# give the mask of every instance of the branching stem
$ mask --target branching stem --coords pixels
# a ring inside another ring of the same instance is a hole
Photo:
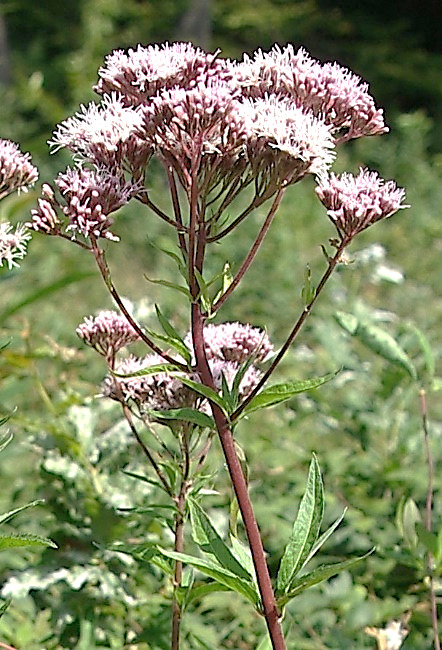
[[[262,377],[254,389],[231,415],[231,421],[235,421],[242,412],[263,387],[278,365],[296,337],[312,309],[324,286],[339,262],[343,251],[350,241],[349,238],[343,238],[340,243],[336,253],[332,258],[329,258],[327,268],[322,277],[311,301],[306,305],[295,324],[285,342],[267,370]]]
[[[166,361],[176,366],[183,371],[187,371],[187,367],[171,357],[157,346],[134,319],[124,304],[112,281],[109,269],[103,251],[99,249],[96,239],[91,238],[92,244],[92,250],[98,267],[105,284],[119,308],[133,328],[150,349],[162,357]]]
[[[427,409],[426,392],[423,387],[420,391],[420,399],[422,426],[424,437],[424,441],[427,470],[427,491],[425,517],[425,527],[430,533],[432,529],[432,509],[433,497],[434,475],[434,466],[430,443],[427,415]],[[436,596],[433,572],[433,559],[431,553],[427,553],[427,567],[429,579],[429,587],[431,615],[434,639],[434,650],[441,650],[438,626],[438,620]]]
[[[222,306],[238,285],[252,263],[270,227],[283,197],[285,187],[278,190],[271,207],[263,224],[255,240],[246,257],[243,261],[231,284],[221,297],[216,301],[212,307],[212,312],[214,313]]]

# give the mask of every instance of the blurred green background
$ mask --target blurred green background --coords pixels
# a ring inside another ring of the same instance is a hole
[[[342,368],[340,375],[329,384],[242,424],[237,437],[250,462],[251,492],[274,574],[303,491],[311,452],[316,451],[325,477],[328,524],[348,506],[345,522],[323,550],[322,563],[360,553],[376,544],[376,553],[353,570],[301,596],[288,608],[289,648],[305,650],[375,648],[376,642],[364,632],[366,626],[382,627],[408,613],[410,631],[403,648],[432,649],[428,596],[423,567],[424,549],[404,530],[404,504],[411,498],[424,513],[427,481],[417,386],[403,372],[342,330],[334,316],[341,310],[387,329],[411,356],[428,391],[429,419],[436,468],[434,530],[441,530],[440,479],[442,416],[439,393],[431,391],[431,375],[440,372],[442,301],[440,291],[442,236],[441,232],[442,100],[441,6],[437,0],[392,2],[234,0],[108,0],[32,3],[28,0],[4,0],[1,5],[0,48],[0,137],[13,139],[30,151],[44,181],[50,181],[71,160],[63,151],[49,158],[47,144],[55,124],[92,99],[97,70],[111,49],[165,41],[188,40],[228,58],[292,41],[322,60],[336,60],[366,78],[377,103],[385,108],[390,134],[351,143],[340,149],[334,169],[354,171],[365,164],[405,187],[411,207],[360,236],[349,252],[349,261],[330,282],[305,330],[281,366],[278,378],[302,379]],[[146,539],[169,544],[166,532],[147,514],[121,514],[119,507],[142,506],[159,497],[121,473],[122,467],[145,472],[116,408],[95,398],[105,369],[92,352],[81,347],[74,330],[84,316],[112,305],[88,255],[66,242],[35,235],[21,269],[0,273],[0,343],[11,342],[0,358],[0,416],[18,407],[10,426],[16,438],[0,456],[0,513],[34,498],[45,498],[45,506],[24,512],[14,526],[52,537],[60,549],[0,554],[0,583],[14,600],[0,622],[0,640],[22,650],[168,648],[169,610],[167,582],[150,566],[104,549],[116,540]],[[301,289],[307,263],[317,283],[325,263],[319,247],[335,234],[314,194],[314,182],[307,180],[289,191],[262,250],[237,293],[219,315],[222,320],[236,319],[264,327],[278,346],[302,308]],[[172,233],[152,215],[130,206],[119,214],[115,228],[123,243],[107,247],[115,283],[149,323],[155,301],[184,334],[189,324],[185,306],[173,293],[148,283],[143,276],[175,280],[176,270],[148,241],[168,246]],[[206,597],[186,617],[183,648],[257,648],[264,626],[235,595]],[[228,259],[234,268],[241,261],[262,218],[262,212],[252,216],[212,254],[213,269],[219,269]],[[230,494],[217,445],[209,462],[217,492],[206,503],[223,528]],[[38,195],[37,191],[8,199],[0,205],[1,218],[24,221]],[[160,203],[166,189],[164,178],[152,171],[152,191]]]

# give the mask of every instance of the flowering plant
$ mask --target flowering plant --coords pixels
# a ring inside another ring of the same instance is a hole
[[[76,331],[82,340],[104,357],[109,371],[102,385],[102,394],[119,402],[131,431],[155,473],[155,484],[169,496],[174,506],[174,549],[149,548],[150,560],[171,575],[173,588],[171,649],[179,648],[181,617],[190,602],[213,589],[234,590],[246,598],[264,618],[273,649],[286,648],[281,616],[285,605],[302,591],[362,559],[354,558],[309,572],[305,566],[343,519],[319,536],[323,512],[323,488],[318,462],[313,458],[303,499],[273,587],[249,493],[244,463],[233,435],[240,420],[257,410],[283,402],[297,393],[322,385],[334,375],[271,385],[267,383],[301,328],[348,245],[363,230],[403,208],[404,192],[391,181],[385,182],[374,172],[362,169],[357,176],[329,172],[338,146],[353,138],[383,134],[388,130],[367,86],[357,76],[335,63],[320,64],[304,50],[289,46],[255,54],[235,63],[186,44],[177,43],[112,52],[106,59],[95,88],[102,101],[85,106],[58,126],[50,143],[54,150],[65,147],[74,155],[74,166],[59,174],[53,186],[45,184],[28,228],[68,240],[92,254],[102,277],[120,312],[104,311],[84,319]],[[316,193],[338,233],[330,243],[332,255],[325,250],[326,268],[316,288],[306,278],[303,310],[276,355],[266,330],[238,322],[211,323],[237,288],[255,258],[276,215],[286,190],[310,174],[317,179]],[[185,285],[173,285],[188,298],[190,329],[184,337],[157,307],[160,332],[152,331],[133,316],[115,285],[106,259],[105,240],[119,241],[113,229],[116,210],[135,200],[169,225],[176,238],[178,255],[172,254]],[[215,434],[219,437],[249,545],[242,543],[232,524],[231,546],[226,544],[201,506],[203,467]],[[212,248],[264,204],[268,211],[245,258],[232,275],[228,264],[212,278],[205,270]],[[147,177],[153,160],[159,161],[168,184],[171,209],[165,210],[152,200]],[[184,528],[189,517],[194,542],[201,548],[203,558],[186,554]],[[179,457],[164,444],[156,426],[168,426],[178,442]],[[183,577],[183,565],[194,567],[212,580],[202,585]],[[146,345],[147,356],[127,355],[126,348],[133,343]]]

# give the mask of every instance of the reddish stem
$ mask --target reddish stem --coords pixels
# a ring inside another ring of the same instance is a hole
[[[103,251],[99,249],[96,240],[91,237],[92,245],[92,250],[98,267],[106,286],[111,294],[114,300],[130,324],[140,337],[148,346],[151,350],[162,357],[166,362],[173,364],[178,368],[186,372],[188,367],[179,362],[159,348],[145,333],[138,323],[135,320],[125,306],[114,285],[111,278],[109,269],[107,265]]]
[[[331,274],[340,260],[344,248],[348,245],[350,238],[344,238],[340,243],[337,251],[333,258],[329,258],[328,266],[321,279],[311,301],[306,306],[299,317],[293,328],[279,352],[254,389],[231,415],[231,422],[235,421],[242,412],[252,400],[257,395],[280,362],[300,330],[304,322],[310,313],[315,303]]]
[[[252,506],[245,477],[235,447],[233,436],[225,416],[217,405],[211,404],[213,414],[232,483],[241,513],[253,560],[260,592],[263,612],[272,644],[273,650],[287,650],[280,622],[280,618],[268,569],[261,537]],[[215,390],[214,381],[207,360],[204,344],[204,337],[203,333],[204,319],[198,304],[194,303],[192,307],[192,332],[197,368],[202,382],[207,386]]]
[[[281,202],[286,187],[284,186],[278,190],[268,214],[250,250],[242,263],[231,284],[222,296],[216,301],[212,307],[212,312],[214,313],[222,306],[238,285],[252,263],[269,229]]]

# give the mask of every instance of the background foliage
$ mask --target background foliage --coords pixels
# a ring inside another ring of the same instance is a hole
[[[408,351],[428,388],[432,362],[415,328],[422,332],[432,350],[438,374],[442,305],[440,294],[441,253],[440,204],[442,83],[440,45],[433,30],[441,7],[434,0],[421,8],[415,3],[370,3],[258,0],[213,0],[208,32],[196,32],[194,40],[213,49],[221,47],[226,57],[288,41],[304,45],[315,57],[340,60],[367,79],[378,102],[386,107],[391,134],[351,144],[339,156],[339,168],[354,170],[364,162],[407,188],[407,198],[412,207],[360,237],[348,265],[342,267],[329,286],[309,324],[279,372],[286,378],[306,378],[343,368],[335,381],[293,400],[287,409],[274,409],[242,423],[237,436],[251,466],[251,490],[274,574],[301,496],[312,451],[316,451],[324,473],[327,500],[325,523],[330,524],[348,506],[346,520],[321,554],[322,563],[377,547],[376,553],[351,571],[301,596],[288,608],[286,624],[290,629],[290,647],[307,649],[375,648],[375,641],[363,631],[366,625],[379,627],[411,611],[410,632],[403,648],[431,648],[427,590],[423,580],[423,550],[404,528],[404,506],[411,497],[423,513],[426,493],[426,475],[417,386],[404,371],[373,352],[339,325],[336,312],[343,311],[384,327]],[[168,530],[160,527],[148,505],[159,498],[150,485],[134,481],[120,470],[146,471],[115,407],[95,398],[104,369],[91,351],[81,348],[74,331],[83,316],[111,305],[90,259],[62,242],[36,236],[21,270],[0,274],[0,343],[12,340],[0,358],[0,417],[19,407],[9,427],[16,437],[0,456],[0,512],[42,497],[46,505],[22,512],[13,527],[51,538],[60,547],[0,554],[0,582],[13,601],[0,621],[0,640],[22,649],[167,648],[169,631],[168,584],[148,562],[105,549],[117,540],[147,540],[168,544]],[[1,137],[16,139],[40,167],[43,180],[50,180],[65,163],[61,154],[48,159],[46,143],[55,123],[92,98],[97,69],[111,48],[189,37],[191,2],[166,0],[109,0],[33,3],[16,0],[2,3],[7,30],[10,82],[3,85],[0,111]],[[290,190],[266,243],[238,293],[221,315],[224,320],[237,319],[266,327],[275,344],[280,344],[302,305],[300,292],[307,263],[315,281],[324,265],[320,245],[334,234],[307,181]],[[124,246],[109,245],[109,257],[120,292],[132,299],[148,322],[155,301],[183,332],[187,329],[186,315],[175,295],[146,282],[142,275],[173,280],[174,270],[148,242],[167,243],[169,232],[153,216],[131,209],[121,213],[115,229],[124,235]],[[263,633],[262,623],[233,595],[214,594],[197,603],[185,621],[186,648],[256,648]],[[206,496],[211,515],[224,530],[230,495],[219,450],[213,447],[209,465],[216,493]],[[241,261],[256,223],[253,217],[217,251],[213,264]],[[429,412],[435,464],[441,463],[442,414],[437,393],[429,393]],[[1,205],[2,217],[24,221],[35,196],[11,197]],[[434,519],[436,531],[441,528],[440,480],[437,475]],[[160,201],[164,180],[154,176],[151,183]]]

